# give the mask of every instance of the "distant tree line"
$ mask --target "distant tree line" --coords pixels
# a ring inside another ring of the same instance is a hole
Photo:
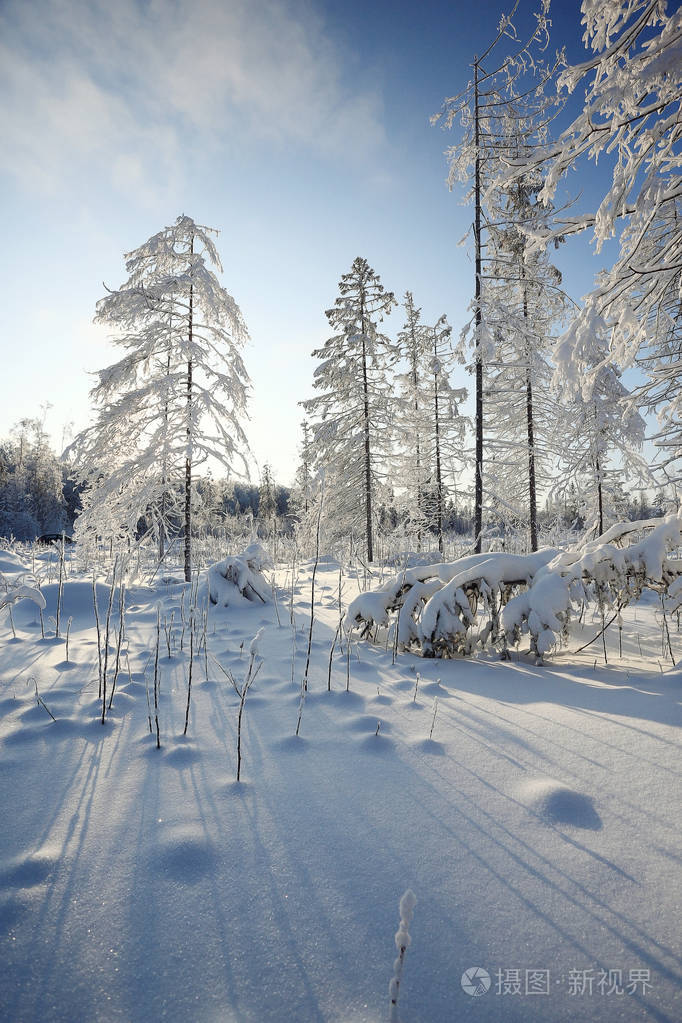
[[[32,540],[42,534],[70,530],[80,505],[77,489],[66,468],[50,448],[41,420],[37,418],[25,418],[18,422],[7,439],[0,441],[0,535],[21,540]]]
[[[81,508],[77,475],[72,464],[63,463],[51,448],[40,418],[25,418],[18,422],[8,437],[0,441],[0,536],[28,542],[45,533],[71,532]],[[197,477],[194,482],[196,505],[194,529],[206,535],[216,535],[238,523],[249,525],[259,535],[266,538],[274,531],[287,535],[306,514],[305,496],[301,472],[294,488],[281,485],[274,480],[270,466],[264,465],[260,483],[215,479],[209,475]],[[581,532],[586,524],[585,501],[574,487],[559,499],[548,499],[538,513],[538,525],[543,530],[555,524],[567,532]],[[621,519],[635,521],[664,515],[667,500],[661,489],[652,495],[641,493],[631,496],[620,486],[612,496],[614,510]],[[473,502],[448,498],[443,501],[442,527],[444,533],[463,537],[473,535],[475,517]],[[378,529],[383,537],[410,532],[412,510],[399,499],[388,497],[377,508]],[[435,518],[426,513],[424,521],[424,533],[436,537]],[[421,498],[422,506],[427,512],[435,497],[426,486]],[[138,521],[137,538],[144,536],[150,526],[143,514]],[[503,533],[505,520],[500,519],[498,532]],[[492,515],[488,524],[494,531],[495,521]]]
[[[24,418],[17,423],[8,437],[0,440],[0,536],[29,542],[44,534],[72,531],[76,519],[81,509],[80,486],[73,464],[62,462],[51,448],[41,420],[37,418]],[[264,492],[263,484],[217,480],[209,476],[198,476],[194,482],[197,505],[196,529],[210,534],[232,519],[248,516],[255,520],[257,528],[265,506],[267,518],[274,516],[282,527],[291,515],[291,489],[274,482],[270,470],[266,467]],[[147,530],[146,518],[143,514],[138,521],[137,536],[141,537]]]

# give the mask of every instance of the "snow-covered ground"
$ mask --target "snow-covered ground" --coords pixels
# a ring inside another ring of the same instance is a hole
[[[263,664],[244,708],[242,782],[235,783],[238,695],[213,661],[196,658],[188,734],[183,738],[189,650],[179,651],[181,583],[130,588],[126,619],[130,677],[124,664],[106,725],[99,724],[97,648],[90,581],[72,578],[65,584],[61,631],[72,616],[68,663],[63,639],[41,638],[37,606],[25,598],[14,606],[15,639],[5,611],[0,626],[0,782],[4,823],[0,832],[0,1019],[17,1023],[60,1021],[351,1021],[387,1019],[400,896],[410,887],[417,897],[400,993],[400,1018],[407,1022],[680,1020],[679,698],[682,675],[663,656],[655,606],[642,604],[625,612],[622,660],[615,625],[608,631],[608,666],[599,641],[578,655],[565,652],[541,668],[524,659],[424,660],[363,643],[353,645],[348,693],[346,653],[334,652],[331,692],[327,692],[329,653],[338,618],[338,566],[325,559],[317,571],[317,600],[309,683],[298,739],[295,735],[308,635],[311,565],[302,566],[295,594],[295,661],[284,569],[278,573],[280,626],[273,604],[210,609],[208,651],[239,681],[247,670],[249,642],[260,627]],[[152,683],[157,605],[168,622],[174,609],[172,656],[161,642],[160,751],[148,725],[147,683]],[[44,584],[46,636],[52,636],[57,583]],[[0,568],[11,581],[22,566],[4,552]],[[599,622],[588,623],[574,650],[598,631]],[[673,648],[682,657],[682,634],[672,633]],[[345,578],[344,602],[356,592]],[[37,691],[56,721],[35,700]],[[104,615],[107,589],[98,595]]]

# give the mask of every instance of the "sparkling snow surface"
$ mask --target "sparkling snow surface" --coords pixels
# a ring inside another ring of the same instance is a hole
[[[523,659],[424,660],[361,643],[353,646],[346,693],[346,657],[335,648],[331,693],[326,692],[329,651],[338,619],[338,567],[326,558],[317,572],[318,607],[300,738],[294,737],[307,644],[311,564],[303,566],[294,597],[297,628],[292,683],[292,637],[284,568],[278,572],[280,627],[273,604],[209,609],[208,650],[239,680],[247,668],[253,636],[264,663],[245,703],[242,742],[242,783],[235,783],[238,697],[219,668],[195,659],[189,732],[183,739],[188,650],[179,651],[181,583],[158,583],[156,589],[129,589],[127,633],[131,679],[124,664],[108,723],[98,723],[97,656],[90,582],[66,581],[61,630],[72,616],[68,663],[63,639],[41,638],[37,604],[23,599],[13,607],[15,640],[5,610],[0,627],[0,1018],[12,1023],[96,1021],[375,1021],[387,1019],[400,897],[410,888],[417,898],[400,987],[399,1017],[404,1021],[679,1021],[680,815],[679,699],[682,676],[662,655],[656,606],[642,604],[624,613],[623,658],[619,659],[617,625],[608,629],[608,666],[599,640],[578,655],[565,652],[540,668]],[[175,648],[170,659],[161,636],[161,751],[148,729],[145,676],[151,684],[157,603],[163,616],[174,610]],[[549,993],[526,993],[528,971],[543,971]],[[47,637],[58,587],[43,586]],[[599,621],[589,621],[571,651],[598,633]],[[611,970],[623,973],[612,993],[599,977]],[[676,655],[682,657],[682,638],[673,619],[671,637]],[[32,676],[55,721],[37,704]],[[345,603],[358,591],[349,578],[344,579]],[[106,587],[97,589],[101,616],[106,612]],[[477,984],[461,981],[471,969]]]

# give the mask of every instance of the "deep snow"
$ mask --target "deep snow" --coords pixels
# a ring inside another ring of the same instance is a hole
[[[329,650],[338,618],[338,566],[326,558],[317,571],[318,604],[307,695],[298,740],[295,731],[306,651],[311,565],[302,567],[294,600],[297,626],[294,678],[287,592],[279,590],[280,627],[273,604],[209,609],[208,650],[239,679],[246,670],[250,640],[262,626],[259,650],[264,662],[244,709],[242,783],[235,783],[238,696],[215,664],[196,659],[189,730],[183,739],[188,654],[179,650],[179,582],[128,592],[127,635],[131,679],[124,666],[106,726],[98,721],[96,644],[90,582],[67,580],[61,628],[72,615],[69,662],[63,640],[41,639],[37,606],[24,599],[13,610],[17,639],[13,639],[6,612],[0,625],[0,780],[4,824],[0,838],[0,1018],[9,1021],[301,1021],[386,1019],[401,895],[410,887],[417,897],[401,985],[400,1019],[422,1023],[453,1021],[680,1020],[679,675],[662,659],[655,608],[643,604],[624,613],[624,658],[619,660],[616,626],[609,630],[609,665],[597,642],[580,655],[565,653],[540,668],[521,658],[429,661],[364,644],[353,645],[347,693],[345,656],[335,651],[331,693],[326,692]],[[163,617],[175,610],[176,647],[170,660],[161,645],[161,751],[149,731],[145,679],[151,680],[157,603]],[[487,970],[491,987],[478,997],[467,993],[460,980],[471,967]],[[56,584],[43,586],[48,616],[55,613]],[[37,702],[32,677],[55,722]],[[22,569],[4,555],[3,572]],[[583,642],[599,630],[588,622]],[[682,634],[671,638],[682,656]],[[355,592],[345,579],[345,601]]]

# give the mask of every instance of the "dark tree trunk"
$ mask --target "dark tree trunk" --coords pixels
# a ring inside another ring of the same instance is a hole
[[[184,566],[185,582],[191,582],[192,562],[191,554],[192,484],[192,426],[193,396],[192,385],[193,363],[191,351],[193,342],[193,284],[190,284],[189,298],[188,331],[189,352],[187,368],[186,413],[187,417],[186,430],[185,491],[185,520]],[[193,237],[190,247],[190,254],[193,254]]]
[[[526,389],[526,409],[528,452],[529,507],[530,549],[534,552],[538,550],[537,527],[537,504],[534,438],[533,399],[530,344],[527,342]],[[527,290],[524,282],[523,295],[523,308],[524,324],[528,320]],[[521,270],[521,276],[524,277],[524,270],[522,265]]]
[[[364,438],[365,482],[366,522],[367,544],[367,558],[369,563],[373,562],[372,506],[371,479],[371,460],[368,383],[366,342],[365,331],[364,294],[361,294],[361,316],[362,350],[363,396]]]
[[[595,454],[595,473],[597,485],[598,507],[599,533],[600,537],[604,533],[603,510],[603,495],[601,473],[599,454]]]
[[[597,487],[599,533],[600,537],[604,532],[603,509],[603,488],[602,473],[600,453],[600,437],[599,418],[596,403],[592,407],[594,418],[594,461],[595,479]]]
[[[443,499],[440,450],[440,437],[438,391],[438,374],[437,371],[434,375],[434,408],[435,430],[436,476],[436,521],[439,552],[442,554],[444,549],[443,540]],[[437,341],[437,336],[434,330],[434,361],[438,364]]]
[[[164,459],[162,469],[162,481],[161,516],[159,531],[159,563],[163,560],[165,553],[166,525],[165,520],[167,505],[167,456],[164,450]],[[168,391],[166,391],[166,399],[164,405],[164,447],[167,442],[169,413],[168,404]],[[170,374],[171,354],[170,356],[170,349],[167,359],[167,381]],[[170,326],[172,332],[172,317],[171,315]]]
[[[526,371],[526,405],[527,421],[528,455],[529,501],[529,515],[530,543],[531,551],[537,551],[538,547],[537,526],[537,505],[534,438],[532,380],[530,366]]]
[[[161,507],[161,518],[159,526],[159,562],[163,561],[165,554],[165,528],[164,524],[165,518],[166,492],[165,494],[165,490],[162,494]]]
[[[474,64],[475,136],[475,223],[474,227],[475,245],[475,321],[476,327],[475,350],[475,426],[476,430],[475,453],[475,553],[480,553],[482,548],[483,504],[483,369],[480,336],[482,320],[481,308],[481,207],[480,164],[480,142],[478,68],[477,57]]]
[[[417,530],[417,551],[421,552],[422,542],[422,503],[421,480],[421,450],[419,428],[418,372],[417,361],[417,343],[413,329],[412,334],[412,376],[414,395],[415,427],[416,465],[417,500],[418,525]]]

